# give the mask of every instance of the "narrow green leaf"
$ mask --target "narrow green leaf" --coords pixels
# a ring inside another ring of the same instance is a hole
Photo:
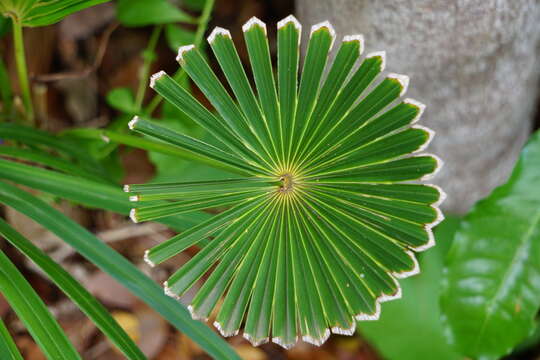
[[[2,319],[0,319],[0,358],[8,360],[23,360],[22,356],[17,348],[15,343],[13,339],[9,333]]]
[[[266,238],[268,227],[271,222],[269,217],[260,216],[265,212],[261,211],[257,219],[253,222],[254,226],[250,229],[254,235],[253,243],[247,255],[243,260],[238,267],[236,277],[232,282],[217,316],[214,324],[223,336],[230,336],[238,333],[247,307],[253,291],[254,283],[262,258],[266,243]],[[258,225],[262,222],[256,220],[258,219],[264,221],[260,227]],[[273,203],[270,202],[269,207]]]
[[[0,291],[24,324],[34,339],[46,356],[50,359],[81,359],[73,346],[60,326],[53,317],[43,302],[25,279],[5,254],[0,250]]]
[[[254,133],[251,124],[239,109],[210,67],[198,50],[191,46],[186,46],[179,49],[177,60],[190,77],[205,95],[221,116],[225,121],[236,137],[240,140],[244,147],[251,151],[247,154],[256,161],[263,161],[270,169],[272,165],[268,163],[268,156],[264,156],[264,148]]]
[[[540,178],[538,163],[540,156],[540,133],[536,132],[522,151],[520,158],[508,182],[494,190],[491,195],[477,204],[461,223],[447,259],[448,272],[444,276],[444,287],[441,304],[449,339],[464,356],[487,359],[497,359],[507,354],[519,343],[534,331],[536,324],[535,319],[540,307],[540,192],[538,185]]]
[[[218,165],[216,165],[228,169],[232,167],[236,171],[241,170],[248,171],[254,168],[245,168],[238,165],[238,158],[204,142],[179,133],[169,128],[163,127],[155,123],[136,117],[129,123],[130,129],[152,137],[196,154],[202,155],[213,161],[223,163]]]
[[[259,165],[253,162],[252,153],[248,152],[243,144],[236,136],[227,123],[219,119],[198,102],[189,92],[182,87],[173,79],[162,71],[152,76],[151,87],[157,91],[162,97],[170,102],[198,124],[216,137],[224,146],[248,161],[255,166]]]
[[[190,246],[195,245],[203,239],[211,235],[233,221],[238,216],[253,207],[258,207],[262,202],[261,198],[257,202],[247,201],[242,202],[238,205],[211,218],[189,229],[150,249],[145,255],[145,259],[151,264],[156,264],[166,260],[184,250]]]
[[[278,57],[277,62],[278,102],[279,100],[280,118],[279,127],[281,140],[279,141],[282,145],[281,152],[281,158],[285,161],[288,156],[286,152],[290,142],[288,139],[294,128],[296,108],[297,106],[297,94],[299,55],[299,48],[301,33],[301,26],[297,19],[293,16],[289,16],[278,23],[277,38]]]
[[[392,161],[381,164],[367,165],[358,169],[332,172],[323,174],[319,174],[308,177],[309,181],[318,181],[324,179],[325,182],[334,183],[334,182],[343,183],[389,183],[398,181],[421,180],[426,180],[435,174],[441,166],[441,160],[433,155],[420,155]]]
[[[268,193],[268,189],[260,189],[256,191],[246,191],[226,193],[218,195],[213,194],[205,195],[191,199],[170,202],[163,204],[146,206],[133,209],[131,216],[135,222],[151,220],[192,211],[224,206],[230,205],[242,201],[246,200],[248,201],[262,194]]]
[[[233,42],[229,31],[222,28],[216,27],[208,38],[209,43],[245,115],[248,125],[264,148],[265,153],[273,155],[273,159],[271,166],[278,166],[275,160],[277,157],[277,152],[271,136],[269,125],[262,113],[258,103],[256,99]]]
[[[118,187],[96,182],[91,180],[73,176],[9,161],[0,159],[0,178],[9,180],[64,198],[89,206],[106,209],[115,212],[128,215],[134,204],[128,200],[128,195]],[[178,230],[182,230],[190,226],[195,225],[211,216],[207,214],[197,212],[192,214],[186,214],[163,219],[162,222]]]
[[[144,359],[146,358],[139,348],[136,346],[126,333],[110,315],[107,309],[103,306],[67,272],[47,255],[0,218],[0,234],[14,246],[37,265],[77,306],[85,313],[106,336],[112,342],[122,351],[127,358],[132,359]]]
[[[58,22],[67,16],[81,10],[109,1],[110,0],[54,0],[50,1],[39,1],[33,5],[29,11],[24,14],[22,21],[23,26],[34,27],[50,25]]]
[[[339,94],[343,84],[344,83],[352,68],[364,49],[363,37],[360,35],[345,37],[337,53],[324,84],[321,89],[311,116],[307,117],[305,122],[302,126],[302,130],[294,151],[295,156],[291,162],[296,162],[299,158],[300,153],[311,139],[320,122],[326,115]]]
[[[47,166],[53,169],[61,171],[72,175],[76,175],[103,183],[109,183],[95,173],[92,173],[77,165],[75,165],[71,162],[60,157],[51,155],[45,152],[41,151],[10,146],[0,146],[0,156],[10,158],[30,161],[39,164]]]
[[[294,120],[294,125],[291,125],[291,133],[290,135],[288,161],[290,162],[296,155],[293,151],[302,140],[301,135],[302,130],[306,127],[309,121],[313,110],[317,103],[317,96],[319,92],[319,87],[323,73],[328,57],[328,53],[335,39],[335,33],[330,24],[322,23],[312,27],[312,28],[303,67],[298,96],[298,103]],[[338,62],[343,56],[342,50],[338,55]]]
[[[243,25],[244,36],[248,51],[251,65],[261,108],[265,117],[276,152],[279,152],[282,147],[279,124],[280,124],[280,118],[277,92],[272,70],[272,65],[270,57],[270,52],[267,37],[266,25],[256,17],[252,17],[248,22]],[[282,159],[278,157],[278,166],[283,167]]]
[[[366,57],[358,69],[339,93],[336,99],[324,117],[319,121],[315,121],[316,127],[300,154],[304,161],[301,162],[300,166],[304,165],[308,160],[312,154],[316,153],[327,144],[326,140],[336,127],[343,121],[344,117],[354,103],[374,80],[377,75],[384,70],[385,62],[385,54],[376,53]]]
[[[224,358],[239,359],[232,349],[221,339],[202,323],[192,320],[187,310],[179,303],[173,299],[163,294],[162,289],[126,259],[106,245],[85,229],[46,203],[13,186],[0,182],[0,201],[31,218],[53,232],[99,268],[110,275],[121,283],[130,291],[159,313],[174,326],[195,341],[211,355],[217,358]]]

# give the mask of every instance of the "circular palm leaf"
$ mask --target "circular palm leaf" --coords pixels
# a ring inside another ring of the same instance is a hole
[[[441,162],[435,155],[419,154],[427,145],[434,134],[431,130],[414,124],[422,114],[425,106],[415,100],[399,98],[406,92],[409,77],[396,74],[381,75],[385,66],[385,52],[368,53],[356,66],[364,47],[362,35],[345,36],[330,66],[326,62],[335,37],[333,27],[327,21],[312,27],[300,81],[298,77],[301,26],[292,15],[277,23],[277,76],[273,75],[265,24],[253,17],[243,27],[257,94],[253,91],[228,30],[215,28],[208,40],[236,99],[232,98],[194,45],[180,47],[177,60],[216,110],[217,114],[208,110],[172,78],[161,71],[152,77],[151,87],[208,131],[215,140],[212,145],[165,128],[154,122],[137,117],[130,122],[131,129],[203,156],[215,165],[240,174],[233,179],[125,186],[133,201],[152,203],[132,210],[132,219],[137,222],[202,209],[227,206],[227,210],[146,251],[145,260],[152,265],[159,264],[193,245],[203,248],[165,282],[165,292],[178,298],[206,273],[211,272],[189,307],[194,318],[207,319],[222,299],[214,324],[224,336],[236,335],[243,325],[245,338],[256,344],[272,341],[288,348],[295,344],[299,335],[305,341],[319,345],[332,333],[353,334],[356,320],[377,320],[381,302],[401,297],[398,279],[418,273],[419,269],[413,251],[423,251],[434,244],[431,228],[443,219],[438,207],[445,194],[436,186],[409,183],[414,180],[425,180],[439,169]]]

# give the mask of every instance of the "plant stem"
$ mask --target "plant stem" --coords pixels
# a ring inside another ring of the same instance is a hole
[[[25,53],[22,26],[18,19],[12,16],[13,22],[13,36],[15,52],[15,58],[17,70],[20,86],[22,98],[25,110],[25,116],[30,125],[34,125],[34,113],[28,77],[28,73],[25,55]]]
[[[139,110],[141,109],[145,94],[148,83],[148,79],[150,70],[150,66],[155,59],[155,49],[160,35],[163,28],[162,25],[154,27],[147,46],[143,53],[143,57],[144,61],[140,72],[139,83],[137,92],[136,97],[136,105]]]
[[[204,34],[206,31],[211,14],[214,6],[215,0],[206,0],[204,7],[201,14],[199,18],[198,25],[195,35],[194,44],[197,48],[201,46]],[[162,97],[156,94],[144,111],[145,114],[151,115],[156,109],[162,101]],[[180,69],[174,74],[173,78],[178,82],[181,82],[186,76],[184,69]]]

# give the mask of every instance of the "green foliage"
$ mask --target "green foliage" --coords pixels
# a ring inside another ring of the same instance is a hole
[[[322,81],[328,55],[335,36],[330,24],[324,23],[312,29],[302,76],[298,86],[300,24],[291,16],[278,23],[277,84],[273,75],[265,24],[254,18],[243,27],[258,96],[254,94],[228,31],[217,27],[207,39],[235,96],[234,101],[195,46],[180,47],[177,59],[184,70],[216,109],[218,114],[209,111],[171,77],[161,72],[152,77],[151,86],[165,99],[208,132],[213,139],[212,144],[136,116],[129,124],[131,129],[189,152],[196,153],[240,176],[222,180],[217,179],[156,184],[130,185],[127,189],[138,203],[168,198],[166,203],[133,208],[131,216],[134,221],[145,221],[205,208],[226,206],[231,208],[148,250],[144,258],[152,265],[162,262],[193,245],[202,245],[203,249],[165,282],[165,292],[174,298],[182,295],[215,264],[217,265],[195,297],[189,308],[194,318],[208,318],[219,300],[224,298],[215,325],[224,336],[236,334],[244,322],[244,336],[256,345],[271,340],[285,347],[293,346],[299,333],[305,341],[317,344],[324,342],[330,333],[353,334],[357,320],[373,320],[379,318],[380,302],[400,297],[401,291],[396,279],[418,273],[418,265],[411,250],[421,251],[433,245],[432,227],[443,218],[436,206],[442,201],[440,190],[434,186],[405,184],[399,182],[426,178],[440,167],[438,159],[430,155],[410,155],[424,149],[431,137],[432,131],[412,124],[420,117],[424,105],[408,98],[390,107],[406,91],[408,77],[391,73],[368,92],[369,87],[384,69],[384,53],[369,54],[356,70],[352,68],[364,48],[361,36],[345,37],[326,79]],[[215,237],[206,245],[201,243],[208,236]]]
[[[166,0],[154,0],[150,1],[146,0],[118,0],[117,9],[117,16],[120,22],[126,26],[141,26],[173,23],[177,22],[190,23],[194,23],[195,19],[177,7],[173,5]]]
[[[198,343],[210,354],[218,358],[238,358],[226,343],[209,330],[204,324],[191,320],[187,311],[181,304],[166,296],[161,292],[159,286],[145,275],[126,259],[106,245],[85,229],[43,201],[7,183],[0,182],[0,202],[24,214],[54,233],[60,238],[74,248],[77,252],[121,283],[135,295],[159,313],[178,329]],[[27,316],[29,322],[40,321],[36,318],[32,318],[32,312],[22,313],[18,312],[19,316]],[[50,340],[47,346],[52,346],[57,343]],[[6,279],[2,279],[2,284],[6,284]],[[59,343],[62,339],[56,339]],[[42,346],[41,342],[36,340]],[[9,287],[6,291],[10,291]]]
[[[47,357],[51,359],[80,359],[80,357],[61,328],[43,302],[13,264],[4,253],[0,250],[0,291],[21,320]]]
[[[136,104],[134,95],[131,89],[127,88],[115,88],[108,93],[106,97],[107,103],[113,108],[124,113],[133,115],[139,112],[139,109]]]
[[[195,39],[195,33],[194,33],[179,26],[174,24],[167,24],[165,28],[165,33],[168,45],[173,51],[177,51],[177,49],[181,46],[187,45],[193,43]]]
[[[22,356],[16,346],[13,339],[9,333],[3,321],[0,318],[0,358],[8,360],[23,360]]]
[[[68,15],[92,6],[109,1],[110,0],[3,0],[0,4],[0,12],[7,16],[11,16],[18,22],[24,26],[29,27],[34,27],[50,25],[55,23],[61,20]]]
[[[447,262],[448,271],[445,275],[445,288],[442,298],[442,306],[450,340],[462,354],[473,358],[496,359],[508,353],[536,329],[535,317],[540,307],[540,186],[540,171],[538,160],[540,156],[540,133],[536,133],[525,147],[508,182],[493,191],[491,195],[478,203],[466,217],[459,228]]]
[[[144,355],[102,305],[67,272],[59,265],[32,243],[16,231],[8,224],[0,218],[0,234],[21,252],[31,260],[87,315],[96,325],[125,355],[129,359],[145,359]]]

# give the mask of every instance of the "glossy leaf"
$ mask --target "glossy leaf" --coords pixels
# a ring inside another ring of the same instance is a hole
[[[226,336],[237,334],[244,325],[244,337],[257,345],[271,340],[287,348],[293,346],[299,338],[320,346],[332,333],[353,334],[357,320],[378,320],[381,302],[401,297],[401,290],[397,280],[420,272],[413,251],[422,251],[435,244],[431,228],[443,219],[438,207],[444,196],[436,186],[405,184],[401,182],[427,179],[440,168],[441,162],[436,156],[421,153],[431,140],[433,131],[413,124],[421,115],[425,105],[411,99],[400,99],[409,84],[406,75],[391,74],[381,78],[386,56],[381,52],[369,54],[354,66],[364,47],[362,36],[346,36],[332,65],[326,63],[335,38],[334,29],[327,21],[312,27],[302,74],[298,75],[301,26],[292,15],[277,24],[277,72],[274,77],[265,24],[253,17],[242,27],[254,78],[255,90],[243,68],[229,31],[218,26],[207,39],[232,92],[228,92],[197,48],[192,45],[181,46],[177,61],[216,110],[213,114],[163,71],[151,77],[151,87],[208,132],[215,140],[211,145],[135,118],[129,125],[134,130],[236,169],[240,177],[222,180],[130,186],[129,190],[137,206],[131,213],[135,221],[155,218],[196,208],[227,206],[227,210],[148,250],[144,259],[151,265],[159,264],[212,235],[212,240],[189,262],[175,272],[165,283],[165,292],[172,297],[179,297],[207,273],[214,269],[194,298],[190,308],[193,318],[207,319],[222,298],[214,325]],[[155,200],[169,200],[165,205],[144,204]]]
[[[478,203],[465,218],[456,235],[455,241],[447,260],[448,271],[445,275],[445,288],[441,301],[450,340],[462,354],[473,358],[496,359],[509,353],[513,347],[525,339],[536,327],[535,318],[540,307],[540,187],[540,170],[538,166],[540,155],[540,133],[535,133],[522,151],[520,158],[508,182],[494,190],[492,194]]]

